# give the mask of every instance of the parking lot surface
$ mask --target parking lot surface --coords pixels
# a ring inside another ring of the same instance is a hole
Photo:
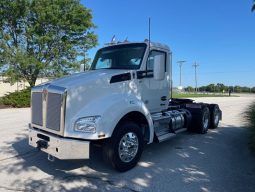
[[[53,162],[47,161],[47,154],[36,150],[28,145],[27,137],[28,129],[28,124],[30,120],[30,109],[26,108],[22,109],[0,109],[0,191],[114,191],[152,191],[195,192],[199,191],[206,192],[238,192],[243,191],[248,192],[255,191],[255,158],[250,151],[248,147],[249,137],[249,130],[245,128],[244,111],[249,104],[255,100],[254,96],[244,95],[240,97],[202,98],[196,100],[213,103],[218,103],[223,112],[223,118],[218,129],[211,130],[205,135],[190,133],[184,133],[179,135],[171,140],[161,143],[154,143],[146,147],[139,163],[134,169],[124,173],[117,172],[104,163],[99,149],[94,151],[90,160],[84,160],[66,161],[56,160]]]

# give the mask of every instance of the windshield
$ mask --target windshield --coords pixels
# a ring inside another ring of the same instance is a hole
[[[92,64],[91,68],[92,70],[99,69],[139,69],[142,62],[142,59],[146,48],[146,44],[142,43],[136,43],[138,44],[133,44],[119,45],[103,48],[98,51]]]

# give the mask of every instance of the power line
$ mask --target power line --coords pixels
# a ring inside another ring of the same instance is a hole
[[[195,62],[192,66],[195,68],[195,90],[197,93],[197,67],[200,65]]]
[[[182,65],[187,61],[177,61],[178,64],[180,69],[180,81],[179,85],[181,88],[182,84]]]

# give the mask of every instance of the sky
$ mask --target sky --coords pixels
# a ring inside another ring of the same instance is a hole
[[[193,65],[196,61],[199,65],[197,69],[198,86],[207,85],[211,83],[223,83],[229,86],[237,85],[255,87],[255,12],[251,13],[252,0],[195,0],[191,1],[185,0],[109,0],[105,1],[101,0],[83,0],[80,2],[92,11],[93,18],[93,22],[97,27],[94,32],[98,35],[98,46],[88,52],[89,57],[93,58],[98,48],[102,47],[105,43],[110,42],[114,34],[118,41],[124,41],[127,36],[129,41],[144,41],[148,36],[148,18],[151,18],[151,41],[158,42],[166,44],[170,47],[173,54],[173,78],[174,86],[179,86],[179,67],[176,61],[183,60],[187,61],[183,64],[182,71],[182,86],[195,86],[195,74]]]

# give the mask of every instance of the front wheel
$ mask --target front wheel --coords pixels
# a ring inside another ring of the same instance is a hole
[[[116,129],[113,134],[112,137],[104,147],[103,151],[105,159],[112,164],[114,168],[121,172],[126,171],[132,168],[136,165],[140,158],[143,150],[143,139],[141,130],[139,126],[133,122],[127,121],[126,121],[117,126]]]

